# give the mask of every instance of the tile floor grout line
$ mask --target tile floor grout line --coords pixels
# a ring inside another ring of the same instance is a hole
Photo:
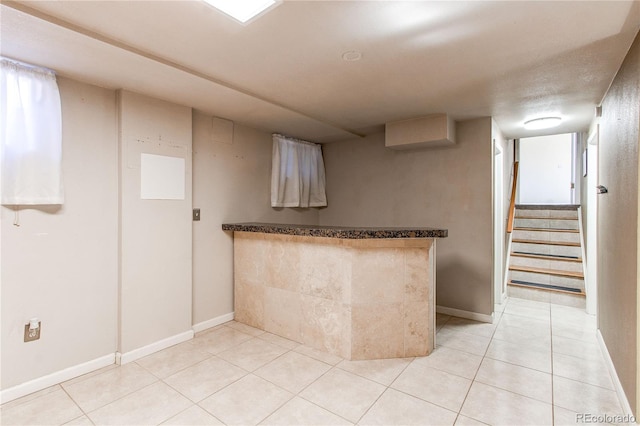
[[[331,371],[338,367],[335,365],[331,365],[331,367],[326,371],[319,376],[314,380],[304,387],[298,391],[297,396],[301,396],[300,394],[305,390],[315,383]],[[305,354],[300,354],[303,355]]]
[[[384,390],[381,393],[375,400],[365,411],[358,419],[354,424],[358,425],[360,422],[373,407],[380,399],[390,388],[390,386],[386,386]]]
[[[219,418],[214,414],[210,412],[205,408],[201,406],[198,404],[193,404],[198,407],[210,415],[217,420],[223,425],[226,425],[226,423]]]
[[[474,337],[487,339],[491,339],[493,337],[491,337],[484,335],[463,330],[459,330],[448,328],[448,332],[451,333],[469,335]],[[491,334],[492,335],[493,335],[495,331],[495,327]],[[440,330],[440,331],[445,328],[443,326]]]
[[[419,396],[414,395],[405,391],[389,386],[389,389],[403,394],[429,404],[456,414],[459,414],[456,411],[432,401],[427,400]]]
[[[519,367],[525,368],[533,371],[542,373],[547,374],[551,374],[551,372],[538,369],[526,366],[521,365],[514,362],[506,361],[488,356],[484,356],[488,359],[494,361],[500,362],[514,366]]]
[[[289,350],[281,355],[275,358],[271,361],[263,365],[249,374],[254,374],[255,376],[260,378],[288,392],[293,394],[294,396],[298,396],[303,390],[310,386],[323,376],[334,368],[337,368],[337,363],[336,365],[332,365],[323,361],[321,361],[309,356],[298,352],[293,349],[289,349]],[[253,373],[278,359],[282,357],[286,354],[291,352],[294,352],[299,355],[306,357],[315,361],[320,362],[329,366],[330,368],[320,376],[296,393],[290,391],[275,383],[268,379]]]
[[[3,403],[0,406],[1,410],[13,409],[22,405],[39,399],[47,395],[56,391],[58,389],[51,389],[56,387],[61,388],[62,383],[58,383],[28,394]],[[36,396],[35,395],[39,393],[43,394]]]
[[[337,414],[306,399],[301,396],[300,393],[310,386],[327,373],[337,367],[316,359],[307,355],[297,352],[292,349],[288,349],[287,351],[253,371],[248,373],[242,377],[211,394],[196,403],[198,405],[206,399],[220,392],[248,375],[253,375],[256,377],[266,381],[271,384],[293,395],[280,406],[271,412],[257,424],[259,424],[287,403],[296,397],[299,397],[335,415]],[[269,364],[279,358],[290,352],[294,352],[300,355],[330,366],[329,370],[324,373],[306,386],[297,393],[292,392],[284,388],[268,379],[255,374],[255,371]],[[201,407],[211,414],[205,407]],[[235,366],[235,364],[230,363],[230,364]],[[244,369],[238,366],[238,368]],[[280,347],[286,349],[288,348]],[[338,417],[345,418],[340,416]]]
[[[289,339],[283,338],[284,339],[289,340],[298,345],[293,348],[288,347],[284,346],[281,344],[270,341],[261,337],[262,336],[269,334],[273,334],[274,336],[278,336],[270,332],[266,332],[254,337],[268,343],[278,346],[289,351],[293,351],[296,348],[302,344],[299,343]],[[277,337],[282,337],[280,336],[279,336]]]
[[[160,423],[158,424],[161,425],[162,425],[168,421],[181,414],[185,412],[198,404],[194,403],[193,404],[183,410],[182,410],[166,419]],[[201,406],[200,408],[202,408]]]
[[[289,392],[292,396],[288,399],[278,406],[272,411],[257,422],[256,421],[256,425],[261,425],[264,421],[283,407],[292,400],[297,397],[297,395],[290,392]]]
[[[500,390],[508,392],[512,394],[520,396],[537,401],[547,404],[550,402],[545,401],[526,395],[521,394],[517,392],[507,389],[488,383],[482,381],[477,379],[477,373],[484,362],[485,358],[494,361],[505,363],[529,370],[533,371],[538,372],[552,376],[552,374],[548,372],[535,369],[517,364],[512,363],[505,361],[499,360],[486,355],[488,348],[487,350],[482,358],[481,364],[477,371],[472,381],[472,382],[477,382]],[[495,340],[492,336],[491,341]],[[498,323],[502,320],[500,319]],[[503,341],[498,339],[496,340]],[[497,326],[496,329],[497,332]]]
[[[391,388],[391,386],[418,357],[413,357],[413,359],[405,365],[405,366],[396,376],[389,385],[380,384],[386,387],[385,388],[372,404],[365,411],[360,417],[356,423],[357,425],[362,420],[371,409],[386,392],[390,389],[396,390],[395,388]],[[380,383],[375,381],[368,379],[376,383]],[[437,337],[437,331],[436,333],[436,339]],[[362,376],[357,375],[361,378]],[[356,374],[355,372],[351,374]],[[435,346],[434,349],[435,352]]]
[[[472,379],[466,376],[464,376],[459,373],[452,372],[441,368],[436,366],[435,366],[426,365],[421,367],[424,368],[435,370],[441,372],[460,378],[467,380],[472,380]],[[480,355],[468,353],[463,351],[458,351],[466,355],[470,355],[474,356],[481,357]],[[399,377],[399,376],[395,378],[393,382],[389,385],[387,386],[391,387]],[[458,349],[448,348],[450,347],[440,346],[443,348],[450,350],[456,350]]]
[[[319,380],[331,371],[337,368],[337,365],[332,365],[331,368],[321,375],[319,377],[299,391],[296,395],[297,396],[323,409],[324,410],[329,412],[342,418],[346,420],[350,423],[352,423],[352,422],[341,415],[338,414],[326,408],[321,406],[313,401],[310,400],[301,395],[301,393]],[[356,424],[358,422],[356,422],[352,424]]]
[[[222,387],[212,393],[205,396],[197,401],[193,401],[191,398],[184,394],[179,390],[163,380],[161,380],[163,383],[178,393],[185,398],[190,402],[197,405],[202,402],[206,399],[212,396],[242,379],[252,373],[248,373],[244,375]]]
[[[306,398],[305,398],[299,394],[295,396],[298,397],[302,399],[307,402],[312,404],[323,410],[328,412],[346,421],[351,424],[357,424],[357,422],[355,422],[355,423],[341,415],[334,412],[324,407],[323,407],[316,403]]]
[[[501,342],[520,346],[532,351],[541,352],[545,350],[541,350],[540,347],[527,343],[515,342],[498,338],[492,338],[492,342],[494,340]]]
[[[74,420],[78,419],[84,416],[85,417],[89,420],[92,425],[96,425],[95,424],[88,414],[79,404],[67,391],[64,387],[60,385],[60,387],[62,390],[80,410],[82,413],[82,415],[74,418],[66,422],[67,423]]]
[[[460,415],[463,408],[469,395],[471,389],[476,381],[476,378],[480,369],[481,368],[487,353],[492,340],[503,318],[502,314],[495,327],[484,354],[482,357],[480,364],[476,370],[474,376],[471,380],[469,387],[463,399],[454,422],[454,425]],[[510,299],[507,298],[505,309],[507,308]],[[472,418],[476,421],[478,419]]]
[[[132,390],[109,402],[98,406],[90,410],[86,411],[80,407],[80,404],[68,393],[64,387],[60,386],[67,394],[80,408],[87,417],[89,417],[89,413],[92,413],[107,406],[108,405],[133,394],[145,388],[162,381],[162,380],[153,374],[142,367],[142,366],[137,365],[141,368],[147,373],[152,376],[155,380],[148,384],[139,388]],[[99,374],[92,377],[97,377],[111,371],[115,369],[111,369]],[[122,368],[122,365],[117,365],[116,369]],[[132,364],[136,362],[132,361],[133,362],[127,364]],[[77,383],[85,382],[83,381]]]
[[[597,385],[592,383],[586,382],[576,379],[567,377],[557,374],[554,373],[554,377],[560,378],[566,380],[567,380],[584,385],[585,385],[597,388],[603,390],[616,393],[615,392],[617,390]]]
[[[530,316],[520,315],[509,313],[504,313],[501,317],[501,318],[505,316],[515,318],[522,319],[524,318],[528,320],[541,323],[545,323],[544,326],[548,325],[547,324],[547,321],[542,319]],[[526,326],[510,325],[508,326],[512,327],[523,328],[527,328]]]
[[[600,349],[599,348],[597,345],[597,340],[593,342],[589,342],[584,340],[572,338],[572,337],[559,336],[555,336],[563,339],[571,340],[572,342],[576,342],[588,344],[592,344],[596,349]]]
[[[513,390],[503,388],[499,386],[490,383],[486,383],[480,380],[474,380],[474,382],[480,383],[487,386],[519,396],[536,401],[549,405],[553,405],[551,402],[545,401],[537,398],[519,393]],[[544,374],[548,374],[551,376],[548,372]]]
[[[389,387],[391,384],[388,385],[384,383],[379,382],[371,378],[365,376],[356,372],[351,371],[347,370],[340,366],[341,362],[335,365],[335,367],[340,370],[349,373],[353,374],[357,376],[368,380],[386,387]],[[406,366],[398,374],[392,381],[391,383],[395,382],[395,381],[409,366],[412,362],[418,358],[416,357],[410,357],[412,360],[408,362]],[[345,361],[355,362],[360,361],[374,361],[372,360],[342,360]],[[390,359],[407,359],[405,358],[387,358]]]
[[[68,387],[77,384],[82,383],[88,380],[106,373],[117,368],[122,367],[114,361],[113,364],[108,365],[89,372],[73,378],[66,380],[57,384],[62,388],[66,383]],[[81,378],[85,376],[88,376],[82,380]],[[74,383],[67,384],[72,381]],[[104,370],[106,371],[99,371]]]
[[[220,419],[213,413],[208,410],[204,407],[200,405],[203,401],[219,393],[226,389],[232,385],[249,376],[252,375],[267,382],[292,395],[292,396],[279,406],[258,422],[255,424],[259,424],[287,403],[297,396],[297,395],[273,383],[268,380],[256,375],[252,372],[248,372],[247,374],[217,390],[211,394],[194,403],[194,404],[201,408],[226,425],[226,423]]]
[[[339,367],[340,363],[346,359],[343,359],[334,365],[329,364],[323,361],[318,360],[310,356],[297,352],[296,353],[307,357],[316,361],[321,362],[330,366],[328,370],[319,376],[293,396],[299,397],[319,407],[352,423],[351,420],[347,419],[342,416],[307,399],[302,396],[301,393],[311,386],[332,370],[336,369],[346,373],[352,374],[358,377],[372,382],[385,387],[385,389],[376,399],[359,419],[353,424],[357,424],[375,404],[382,395],[389,389],[390,385],[386,385],[358,374]],[[406,365],[403,369],[396,377],[394,381],[400,376],[416,358],[413,356],[413,360]]]
[[[131,361],[131,363],[135,363],[149,373],[161,381],[194,366],[208,360],[212,357],[217,355],[207,351],[202,351],[197,348],[193,348],[199,352],[208,354],[207,358],[202,359],[177,370],[165,377],[161,377],[147,368],[143,365],[137,362],[147,357],[141,358],[137,360]],[[147,356],[152,356],[161,352],[167,349],[175,348],[178,344],[154,353]],[[185,343],[189,343],[192,341],[186,341]]]
[[[347,419],[343,416],[317,404],[301,395],[301,393],[319,380],[334,369],[337,369],[343,372],[351,374],[380,385],[385,386],[388,390],[388,386],[383,385],[370,379],[365,378],[358,375],[342,369],[338,367],[339,362],[338,364],[330,366],[332,367],[308,385],[299,391],[296,395],[297,396],[333,414],[342,418],[355,425],[362,419],[362,415],[356,422],[351,422],[351,420]],[[365,412],[364,416],[368,411],[375,403],[384,392],[386,392],[386,388],[374,402]]]
[[[155,381],[136,390],[125,395],[119,397],[115,399],[109,403],[101,406],[92,410],[87,413],[87,417],[89,417],[91,421],[92,420],[89,416],[89,414],[94,413],[99,410],[100,410],[107,406],[117,402],[137,392],[141,391],[158,383],[160,383],[163,381],[159,379]]]
[[[551,314],[551,320],[550,318],[552,332],[551,341],[551,352],[552,362],[551,366],[552,370],[552,398],[553,404],[552,419],[555,425],[555,407],[561,408],[569,411],[573,411],[573,409],[568,407],[564,407],[556,404],[555,397],[554,387],[553,385],[556,377],[560,378],[584,385],[591,386],[607,391],[615,393],[617,397],[617,392],[612,389],[578,380],[560,375],[555,373],[553,359],[554,359],[553,342],[554,337],[553,332],[553,314]],[[557,336],[557,337],[565,338],[579,342],[585,342],[584,340],[572,339],[571,337]],[[570,355],[560,353],[560,355],[571,356],[573,355]],[[577,357],[573,357],[579,360],[584,360]],[[587,316],[586,311],[582,311]],[[610,372],[608,377],[611,379]],[[596,329],[597,331],[597,324]]]
[[[243,379],[251,375],[263,380],[293,395],[293,396],[283,403],[282,406],[295,397],[296,395],[289,391],[270,381],[253,373],[258,369],[274,361],[270,361],[253,371],[249,371],[228,361],[213,355],[215,357],[222,361],[226,362],[233,366],[243,370],[246,374],[218,389],[212,393],[195,402],[185,395],[179,390],[173,387],[173,386],[161,379],[161,381],[184,397],[192,403],[192,406],[195,405],[206,411],[208,413],[225,424],[212,413],[204,407],[200,406],[200,403],[214,395],[224,390]],[[281,406],[268,415],[267,417],[281,407]],[[286,353],[291,352],[289,349]],[[283,354],[274,359],[279,358]],[[200,363],[198,363],[193,365],[194,366]],[[265,418],[260,421],[262,421],[267,418]],[[172,377],[170,376],[166,378]],[[171,418],[176,416],[172,416]]]

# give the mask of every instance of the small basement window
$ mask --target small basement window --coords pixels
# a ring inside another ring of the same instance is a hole
[[[56,77],[53,71],[33,66],[0,57],[0,155],[1,177],[1,205],[52,205],[63,204],[64,200],[62,177],[62,138],[61,103]]]

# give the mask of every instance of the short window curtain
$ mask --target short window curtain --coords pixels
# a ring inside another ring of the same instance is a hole
[[[273,139],[272,173],[271,190],[271,207],[319,207],[327,205],[325,187],[325,169],[320,145],[274,134]]]
[[[8,205],[58,205],[64,202],[62,178],[62,132],[60,96],[55,75],[52,71],[30,66],[5,59],[0,59],[0,130],[1,204]]]

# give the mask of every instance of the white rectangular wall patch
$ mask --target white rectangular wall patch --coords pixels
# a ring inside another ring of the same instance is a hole
[[[159,155],[141,153],[141,199],[172,200],[185,200],[185,159],[180,157],[174,157]]]

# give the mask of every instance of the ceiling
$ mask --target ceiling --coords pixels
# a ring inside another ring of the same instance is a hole
[[[459,120],[491,115],[508,138],[586,130],[594,116],[595,106],[599,104],[640,28],[640,1],[286,1],[244,26],[199,0],[167,1],[3,1],[0,10],[0,55],[54,69],[59,75],[114,89],[122,88],[196,108],[210,114],[259,129],[322,142],[351,139],[381,131],[387,122],[444,112]],[[521,126],[526,119],[557,114],[564,118],[562,126],[548,131],[527,131]],[[362,60],[349,62],[342,59],[344,51],[361,51]]]

